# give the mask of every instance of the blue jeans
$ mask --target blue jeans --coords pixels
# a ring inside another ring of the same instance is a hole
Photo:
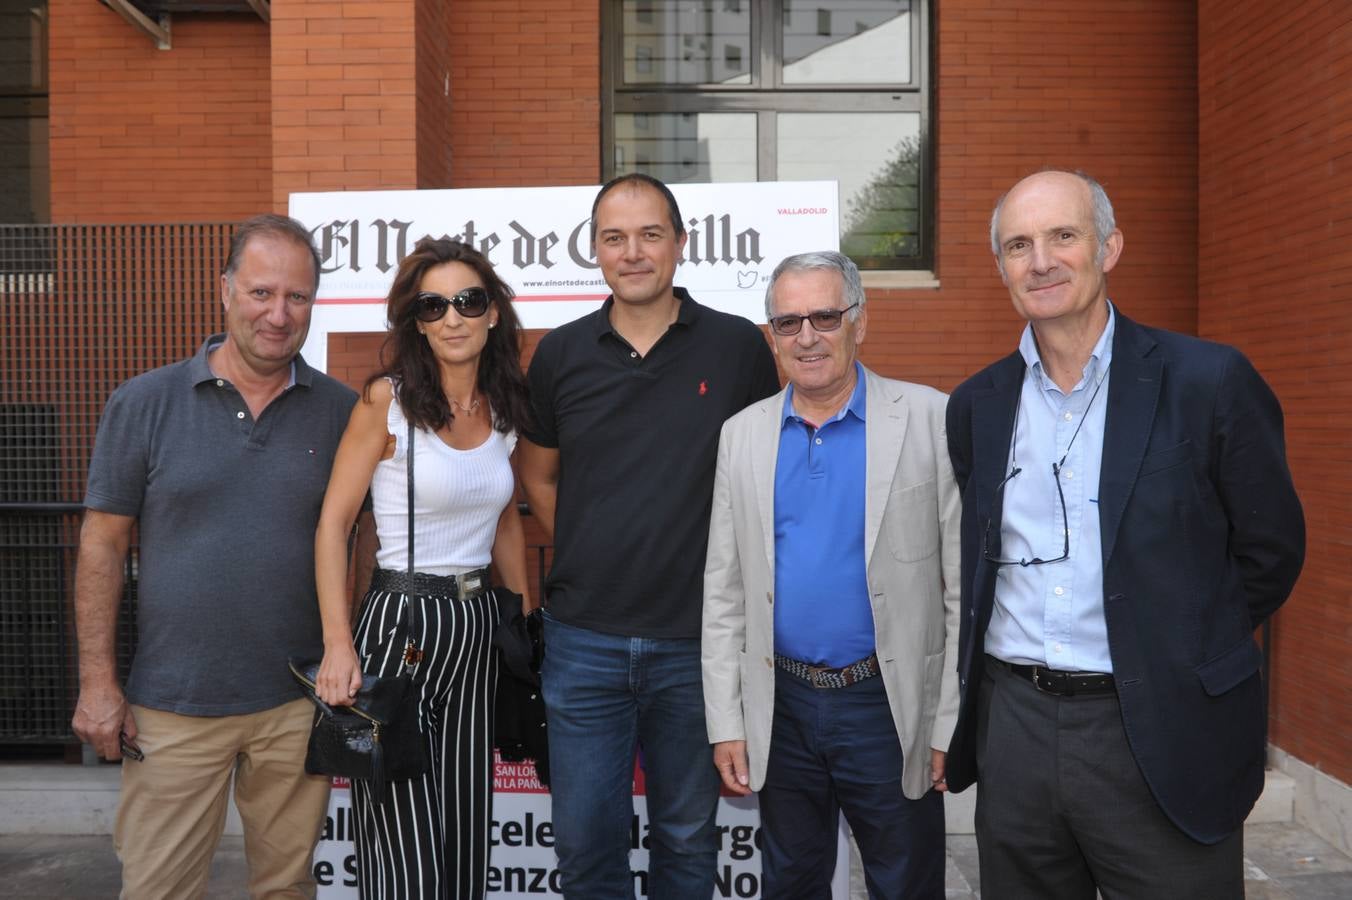
[[[653,900],[706,900],[712,896],[717,855],[716,814],[719,784],[705,730],[699,639],[652,639],[610,635],[564,624],[546,614],[544,620],[546,651],[542,674],[548,724],[553,818],[564,896],[576,900],[633,900],[635,877],[630,868],[633,763],[636,741],[644,754],[650,828],[647,896]]]
[[[944,896],[945,828],[942,795],[930,790],[918,801],[904,797],[901,784],[903,756],[881,676],[839,689],[819,689],[783,670],[776,670],[773,729],[765,784],[759,794],[763,845],[762,896],[779,900],[813,900],[827,896],[835,864],[838,812],[844,812],[859,849],[870,899],[942,900]]]

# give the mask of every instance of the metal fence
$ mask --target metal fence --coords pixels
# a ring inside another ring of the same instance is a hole
[[[207,334],[224,328],[218,283],[233,226],[226,223],[160,225],[0,225],[0,493],[0,743],[64,742],[71,739],[69,722],[77,687],[71,590],[85,475],[100,411],[111,389],[131,375],[190,355]],[[117,644],[123,671],[134,647],[135,580],[127,580]],[[134,572],[134,550],[127,571]]]
[[[79,504],[11,504],[0,510],[0,743],[61,743],[72,740],[70,721],[78,689],[71,594],[79,523]],[[136,552],[134,547],[127,561],[116,641],[119,673],[125,680],[136,641],[135,619],[136,583],[134,577]]]

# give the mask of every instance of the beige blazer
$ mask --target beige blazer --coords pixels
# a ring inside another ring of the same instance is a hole
[[[865,551],[878,659],[904,757],[902,783],[905,796],[918,800],[930,787],[930,747],[947,750],[958,710],[959,550],[960,500],[948,454],[945,431],[946,396],[930,387],[881,378],[866,369],[866,458]],[[729,418],[721,431],[704,584],[702,663],[708,737],[711,742],[746,740],[751,788],[759,791],[765,780],[774,708],[774,489],[784,391]]]

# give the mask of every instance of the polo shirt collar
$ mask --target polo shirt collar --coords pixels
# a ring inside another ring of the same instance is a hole
[[[208,360],[210,352],[224,343],[226,336],[223,332],[209,335],[196,354],[190,359],[188,364],[191,383],[195,386],[205,382],[217,380],[217,376],[211,371]],[[298,353],[292,360],[287,388],[298,386],[309,388],[313,381],[313,371]]]
[[[694,322],[700,307],[685,288],[679,287],[673,287],[673,294],[679,302],[678,314],[674,324],[690,327]],[[606,298],[601,308],[594,315],[593,323],[595,334],[598,339],[607,335],[617,335],[612,326],[609,314],[615,302],[612,294]]]
[[[820,427],[843,418],[847,413],[851,413],[861,422],[866,421],[866,398],[865,373],[861,363],[857,359],[854,364],[856,375],[856,385],[847,404],[831,419],[818,425]],[[790,383],[786,389],[782,410],[781,428],[787,423],[802,419],[796,413],[793,406],[794,387]]]

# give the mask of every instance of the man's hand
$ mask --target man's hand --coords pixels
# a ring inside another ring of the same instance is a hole
[[[98,755],[109,760],[121,760],[120,736],[125,733],[128,743],[136,747],[137,728],[130,708],[121,689],[115,683],[96,687],[85,686],[81,688],[72,722],[72,730],[82,740],[92,745]]]
[[[746,742],[742,740],[717,742],[713,746],[713,761],[725,787],[736,795],[745,796],[750,794]]]
[[[931,781],[933,789],[939,792],[947,792],[948,788],[945,777],[946,755],[945,751],[931,748]]]
[[[112,761],[121,758],[119,735],[124,732],[130,745],[135,746],[137,728],[117,675],[115,640],[118,609],[123,587],[125,565],[135,518],[92,510],[86,511],[82,525],[75,583],[75,606],[78,647],[80,690],[72,723],[73,733],[93,746],[97,754]]]

